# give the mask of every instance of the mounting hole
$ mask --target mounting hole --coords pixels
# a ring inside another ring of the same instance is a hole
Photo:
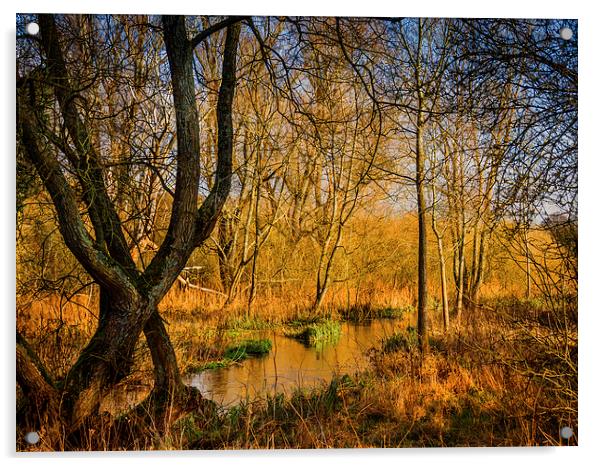
[[[561,438],[565,439],[566,440],[570,439],[573,435],[574,433],[572,428],[567,426],[561,428],[560,433]]]
[[[37,432],[33,431],[32,432],[28,432],[24,437],[25,440],[28,444],[33,445],[39,442],[40,438],[39,434]]]
[[[569,28],[568,27],[564,27],[560,29],[559,34],[561,38],[565,40],[569,40],[571,39],[573,35],[573,31]]]
[[[31,22],[26,24],[26,30],[27,34],[32,35],[37,35],[39,31],[39,25],[35,22]]]

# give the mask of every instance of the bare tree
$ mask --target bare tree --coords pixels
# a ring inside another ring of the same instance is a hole
[[[48,15],[38,15],[41,31],[39,65],[24,63],[18,65],[18,133],[22,147],[52,198],[65,244],[101,289],[98,328],[59,387],[49,378],[22,338],[18,339],[18,381],[33,405],[31,413],[40,413],[50,408],[61,409],[54,421],[69,433],[75,432],[94,413],[102,399],[111,388],[128,374],[132,364],[134,347],[141,333],[145,333],[155,369],[155,386],[150,399],[163,402],[189,393],[181,382],[174,352],[162,320],[157,311],[157,306],[181,272],[191,254],[211,233],[230,190],[232,150],[232,104],[236,82],[236,55],[240,26],[237,18],[224,20],[221,27],[227,26],[221,84],[217,103],[218,125],[218,161],[213,188],[202,204],[198,207],[200,135],[193,71],[193,47],[210,33],[208,29],[189,39],[184,17],[168,16],[162,18],[162,31],[169,64],[177,138],[175,185],[169,226],[158,251],[143,271],[134,262],[122,226],[122,221],[107,188],[107,174],[104,165],[102,144],[94,144],[94,129],[78,102],[86,102],[86,95],[74,69],[68,69],[72,56],[66,54],[64,32],[67,19]],[[36,89],[50,90],[58,110],[57,127],[49,126],[44,117],[48,109],[40,106]],[[67,144],[54,144],[63,130],[68,135]],[[85,207],[85,214],[80,213],[80,201]]]

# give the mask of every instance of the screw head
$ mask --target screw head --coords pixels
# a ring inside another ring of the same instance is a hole
[[[40,438],[39,434],[37,432],[33,431],[32,432],[28,432],[24,437],[24,439],[28,444],[33,445],[39,442]]]
[[[37,35],[40,29],[38,24],[34,22],[31,22],[26,25],[26,30],[27,34],[32,35]]]
[[[569,40],[571,39],[573,35],[573,31],[569,28],[568,27],[564,27],[560,29],[559,34],[561,38],[565,40]]]
[[[573,429],[570,427],[566,426],[561,428],[560,433],[561,438],[565,439],[566,440],[570,439],[573,435]]]

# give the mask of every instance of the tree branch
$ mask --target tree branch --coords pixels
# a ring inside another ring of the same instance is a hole
[[[195,36],[190,40],[190,44],[193,49],[197,46],[208,37],[212,34],[222,29],[239,22],[250,17],[246,16],[231,16],[226,19],[208,27],[208,28],[202,31]]]
[[[236,83],[236,64],[238,43],[241,27],[238,21],[228,27],[225,45],[224,56],[222,67],[222,78],[217,105],[218,141],[218,158],[214,184],[209,195],[198,210],[195,233],[195,246],[200,246],[207,238],[213,229],[224,204],[230,192],[232,173],[233,132],[232,115],[232,107]]]
[[[177,154],[177,165],[176,184],[169,226],[164,240],[141,278],[143,287],[152,292],[152,297],[157,299],[163,296],[176,279],[194,248],[193,240],[197,213],[197,202],[200,173],[199,157],[200,153],[200,132],[193,71],[193,49],[188,42],[184,16],[162,16],[164,40],[170,68],[173,97],[176,114]]]
[[[58,39],[58,32],[53,15],[41,14],[38,18],[41,29],[41,42],[47,58],[47,71],[49,79],[60,107],[64,122],[75,147],[75,153],[68,151],[64,153],[74,167],[84,194],[84,199],[90,212],[90,218],[93,224],[96,236],[96,240],[101,246],[106,243],[109,254],[121,265],[127,270],[134,271],[136,267],[131,257],[125,236],[121,227],[121,223],[107,192],[98,156],[91,142],[91,137],[79,114],[75,102],[78,95],[71,85],[65,62]]]
[[[31,116],[35,110],[29,106],[26,97],[21,90],[17,96],[17,123],[24,149],[26,155],[33,164],[53,201],[59,221],[59,229],[67,246],[90,275],[100,284],[114,290],[124,299],[128,299],[136,292],[128,276],[94,241],[88,232],[80,216],[74,194],[61,170],[60,164],[41,144],[36,130],[32,124]]]

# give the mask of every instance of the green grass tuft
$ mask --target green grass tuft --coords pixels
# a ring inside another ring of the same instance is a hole
[[[189,364],[185,372],[190,373],[199,373],[208,370],[218,369],[225,368],[231,365],[233,361],[229,359],[223,359],[221,360],[211,361],[199,364]]]
[[[318,346],[325,343],[334,343],[340,338],[342,329],[341,323],[334,320],[327,319],[327,320],[318,321],[307,325],[297,325],[292,329],[285,332],[285,335],[302,341],[304,343],[309,346]]]
[[[268,339],[249,339],[230,346],[226,348],[223,359],[206,362],[198,365],[194,364],[188,366],[187,372],[192,373],[199,373],[207,370],[220,369],[228,367],[236,362],[244,360],[251,356],[261,356],[269,353],[272,347],[272,342]]]
[[[272,342],[268,339],[257,339],[255,340],[246,340],[235,345],[229,346],[224,353],[224,358],[234,361],[238,361],[243,360],[250,356],[260,356],[269,353],[272,347]]]
[[[346,320],[358,322],[375,319],[396,319],[401,318],[408,314],[413,312],[416,309],[410,305],[402,307],[381,307],[375,308],[370,305],[365,304],[361,305],[354,305],[344,309],[340,309],[338,312],[340,316],[343,320]]]
[[[400,351],[411,351],[418,348],[418,335],[416,330],[413,326],[408,326],[405,332],[397,332],[389,337],[382,340],[382,349],[384,353],[388,353]],[[428,340],[430,349],[437,352],[446,352],[445,342],[440,337],[429,336]]]
[[[241,318],[230,319],[227,323],[227,326],[230,331],[251,330],[267,330],[277,328],[278,326],[277,324],[260,319],[256,319],[252,318],[243,317]]]
[[[388,353],[402,350],[405,351],[410,351],[418,347],[418,338],[416,330],[414,327],[408,326],[405,332],[399,332],[395,333],[389,337],[382,340],[382,346],[383,352]]]

